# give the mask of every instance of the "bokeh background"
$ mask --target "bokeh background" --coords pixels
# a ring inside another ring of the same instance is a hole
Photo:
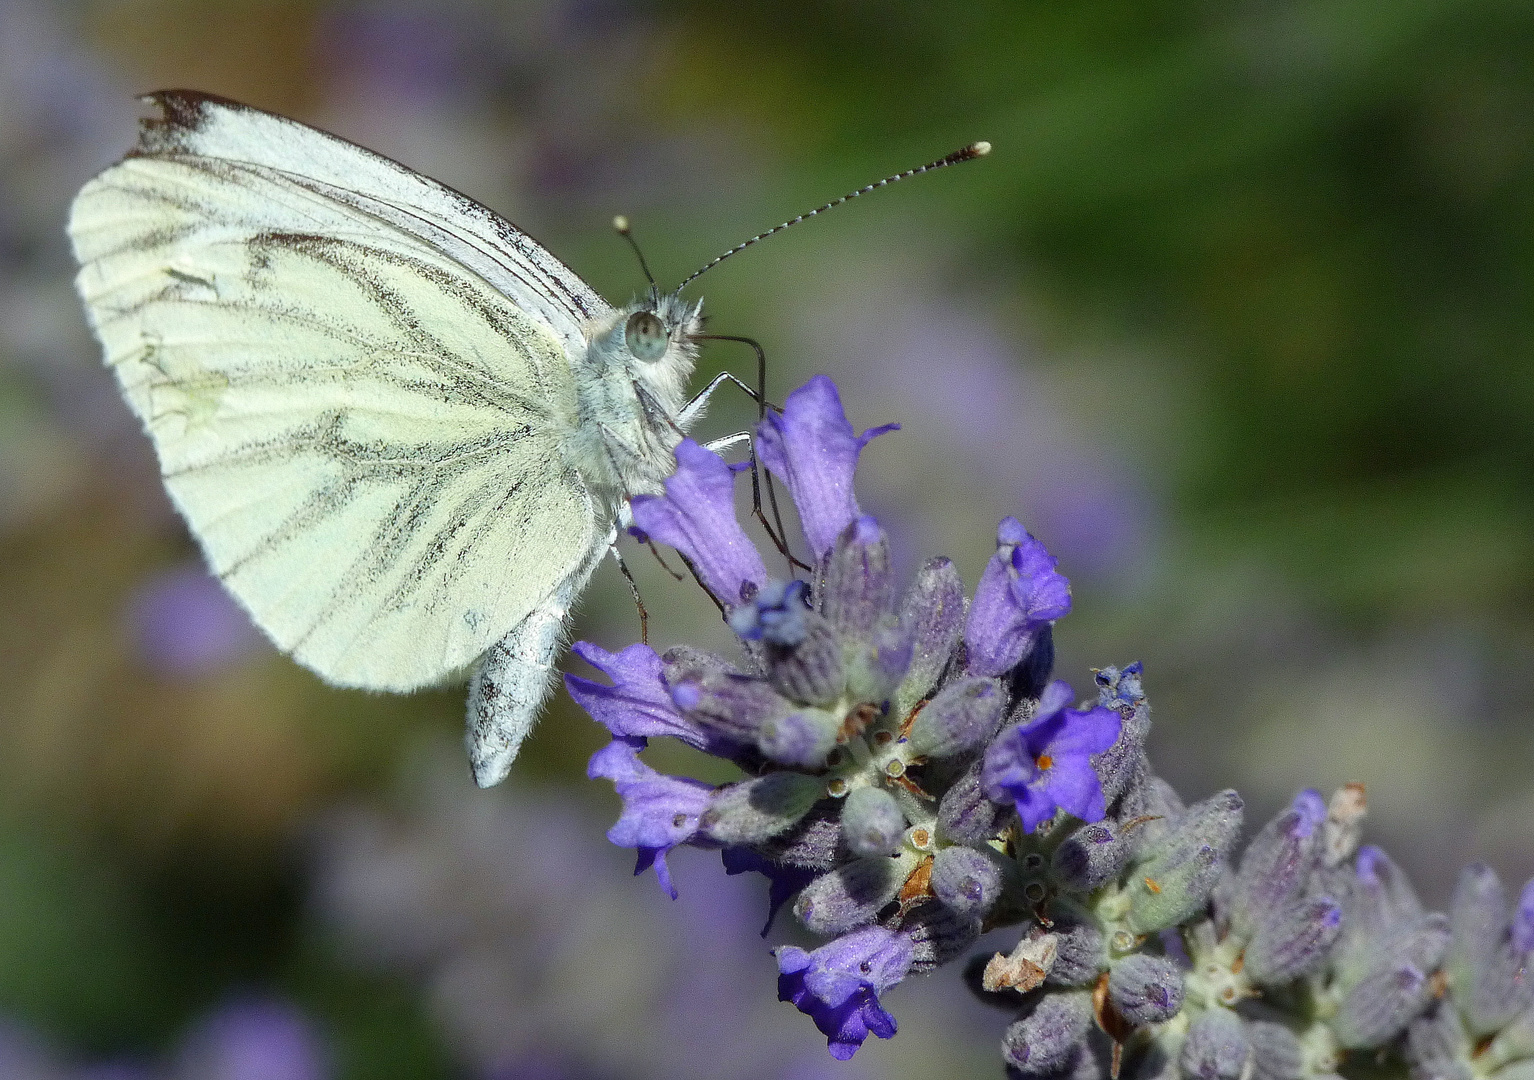
[[[603,735],[562,697],[537,731],[504,791],[474,792],[460,756],[461,689],[398,698],[332,690],[275,653],[207,576],[82,322],[62,227],[72,192],[132,143],[136,93],[168,85],[211,90],[323,126],[454,185],[522,224],[615,302],[643,286],[609,220],[626,212],[664,285],[740,239],[851,188],[984,137],[992,157],[882,192],[738,257],[698,282],[718,332],[756,335],[768,348],[775,397],[818,370],[837,377],[858,426],[903,421],[864,456],[862,500],[896,536],[903,567],[948,552],[973,584],[1004,514],[1017,513],[1057,554],[1075,586],[1076,610],[1058,629],[1061,675],[1086,688],[1091,665],[1145,661],[1158,766],[1189,798],[1236,785],[1258,823],[1301,786],[1368,782],[1372,832],[1440,905],[1461,862],[1484,858],[1514,885],[1534,870],[1534,8],[1515,0],[1173,0],[1166,2],[449,0],[417,4],[159,0],[0,0],[0,1075],[35,1080],[94,1077],[258,1080],[999,1075],[994,1043],[1006,1019],[967,1003],[953,971],[901,986],[890,999],[902,1033],[837,1067],[807,1020],[776,1001],[759,882],[723,878],[712,855],[679,852],[676,904],[602,839],[617,802],[582,770]],[[709,605],[636,556],[657,643],[723,640]],[[622,580],[607,566],[591,591],[576,633],[615,648],[638,633]],[[723,434],[750,418],[726,393],[706,429]],[[749,353],[720,344],[703,367],[750,372]]]

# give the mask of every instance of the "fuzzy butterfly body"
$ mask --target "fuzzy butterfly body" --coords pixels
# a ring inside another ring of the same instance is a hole
[[[502,780],[549,691],[568,610],[610,545],[624,497],[657,491],[674,466],[672,450],[702,409],[686,401],[700,310],[672,294],[616,309],[526,234],[475,202],[386,158],[291,120],[203,94],[170,90],[149,96],[161,115],[143,122],[138,146],[80,190],[68,227],[81,268],[76,285],[124,396],[154,443],[168,492],[220,578],[279,647],[332,684],[402,692],[470,673],[468,745],[476,780],[484,786]]]

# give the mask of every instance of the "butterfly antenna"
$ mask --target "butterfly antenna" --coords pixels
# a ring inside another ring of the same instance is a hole
[[[989,142],[979,141],[932,162],[881,179],[776,226],[747,240],[724,252],[684,280],[677,288],[678,292],[693,280],[732,256],[768,237],[875,190],[920,174],[969,161],[988,155],[992,148]]]
[[[613,226],[617,232],[629,245],[637,258],[643,272],[650,286],[652,296],[658,297],[659,289],[655,279],[639,246],[631,234],[631,225],[628,218],[623,215],[616,215],[613,220]]]

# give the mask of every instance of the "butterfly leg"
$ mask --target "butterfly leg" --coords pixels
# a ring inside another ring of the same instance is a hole
[[[573,600],[586,583],[607,545],[600,545],[595,552],[501,640],[491,647],[478,662],[471,678],[468,698],[466,744],[476,785],[491,787],[504,779],[552,690],[556,673],[553,664],[563,644],[565,621]]]
[[[616,544],[611,543],[608,550],[628,584],[634,602],[640,618],[641,644],[648,644],[648,615],[636,582]]]

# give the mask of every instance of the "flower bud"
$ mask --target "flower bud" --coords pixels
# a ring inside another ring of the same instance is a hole
[[[809,813],[785,833],[771,838],[755,847],[756,853],[769,862],[793,868],[814,871],[827,871],[851,856],[843,841],[840,817],[842,808],[840,801],[828,797],[820,800]]]
[[[875,519],[866,515],[853,520],[839,536],[826,561],[820,608],[833,627],[844,637],[867,640],[878,620],[892,610],[894,585],[887,538]]]
[[[1242,1022],[1236,1014],[1226,1009],[1217,1007],[1199,1014],[1190,1025],[1179,1055],[1180,1074],[1189,1080],[1242,1080],[1254,1051],[1246,1036]]]
[[[1107,941],[1102,931],[1092,916],[1083,910],[1070,910],[1057,901],[1051,910],[1055,922],[1051,930],[1056,939],[1056,957],[1046,980],[1051,984],[1065,986],[1085,986],[1095,982],[1107,965],[1108,954]]]
[[[749,602],[744,603],[730,612],[726,621],[736,634],[747,640],[760,640],[772,646],[791,648],[800,644],[805,638],[808,628],[805,616],[811,611],[807,599],[808,586],[800,580],[787,581],[773,580],[760,588]]]
[[[1493,1033],[1514,1017],[1529,1000],[1522,976],[1523,959],[1512,947],[1507,897],[1495,872],[1483,864],[1473,864],[1462,869],[1450,907],[1451,940],[1444,967],[1456,1002],[1474,1036],[1479,1037]]]
[[[944,794],[939,804],[937,819],[939,837],[953,843],[980,844],[994,837],[1004,809],[985,796],[981,782],[983,760],[977,760]]]
[[[896,691],[894,705],[897,716],[904,717],[932,690],[951,659],[963,628],[965,605],[963,582],[949,558],[936,558],[927,562],[918,572],[902,601],[899,614],[901,626],[911,646],[911,658],[905,674]]]
[[[1306,1075],[1303,1047],[1298,1038],[1288,1027],[1278,1023],[1263,1021],[1246,1021],[1244,1033],[1253,1051],[1253,1069],[1252,1080],[1299,1080]]]
[[[850,791],[845,800],[841,818],[843,833],[849,848],[859,856],[889,855],[900,845],[907,823],[904,814],[893,796],[885,789],[873,787],[860,787]]]
[[[1457,1010],[1449,1002],[1439,1001],[1409,1025],[1407,1032],[1406,1057],[1414,1080],[1472,1080],[1475,1075],[1470,1062],[1472,1047]]]
[[[827,621],[817,613],[806,609],[800,618],[802,635],[794,645],[768,643],[765,650],[768,680],[779,693],[793,701],[819,706],[830,704],[842,695],[845,679],[841,640]]]
[[[1180,1012],[1184,997],[1183,973],[1176,963],[1168,959],[1134,952],[1114,963],[1110,969],[1108,995],[1119,1015],[1131,1025],[1140,1026],[1165,1022]]]
[[[1318,792],[1308,789],[1298,795],[1291,806],[1266,825],[1246,847],[1235,879],[1231,900],[1232,930],[1243,936],[1251,936],[1268,915],[1287,906],[1303,889],[1318,861],[1322,826],[1326,819],[1326,807]]]
[[[949,683],[917,715],[906,738],[916,754],[939,758],[948,757],[976,748],[996,733],[1005,712],[1006,695],[999,681],[991,678],[969,677]]]
[[[927,901],[921,903],[906,917],[897,917],[900,923],[900,932],[912,942],[913,956],[910,974],[924,974],[961,956],[980,937],[981,919],[977,916],[966,916],[941,904]]]
[[[753,740],[762,724],[789,712],[793,707],[764,680],[726,669],[693,656],[664,664],[662,677],[677,708],[690,720],[749,742]]]
[[[822,936],[834,936],[871,922],[880,909],[897,895],[906,875],[899,873],[900,860],[879,856],[859,858],[817,878],[803,889],[794,905],[794,913],[809,930]]]
[[[1110,807],[1123,794],[1140,781],[1150,768],[1144,749],[1150,728],[1150,712],[1148,704],[1143,700],[1132,708],[1120,703],[1115,709],[1121,720],[1119,739],[1107,750],[1092,757],[1092,764],[1100,779],[1104,797]]]
[[[1428,976],[1438,966],[1447,947],[1449,938],[1448,922],[1444,916],[1434,913],[1422,918],[1416,929],[1380,943],[1374,963],[1350,987],[1343,996],[1332,1025],[1340,1045],[1351,1050],[1380,1046],[1398,1033],[1427,1006],[1433,992]]]
[[[1120,823],[1109,819],[1077,829],[1054,851],[1052,862],[1055,876],[1064,885],[1082,892],[1089,892],[1118,877],[1134,850],[1133,830],[1126,831]]]
[[[1266,986],[1280,986],[1306,974],[1319,966],[1341,933],[1342,908],[1328,896],[1312,900],[1292,902],[1263,921],[1245,950],[1245,973],[1252,982]]]
[[[966,846],[944,847],[935,854],[931,876],[931,886],[934,894],[943,905],[963,916],[983,917],[995,903],[1003,887],[1003,872],[996,859],[981,850]]]
[[[784,833],[804,817],[824,793],[824,782],[818,778],[794,772],[782,771],[728,785],[714,792],[699,822],[700,831],[709,839],[724,844],[753,844]]]
[[[835,746],[841,720],[823,710],[807,708],[763,721],[756,734],[757,747],[771,760],[782,764],[818,769],[825,765],[826,757]]]
[[[1061,993],[1046,993],[1039,996],[1029,1011],[1006,1030],[1002,1042],[1003,1057],[1019,1076],[1027,1078],[1047,1077],[1066,1070],[1086,1049],[1084,1043],[1094,1021],[1094,1013],[1089,993],[1080,991]]]
[[[1181,815],[1166,837],[1148,851],[1148,856],[1130,871],[1128,888],[1132,903],[1127,921],[1137,933],[1151,933],[1181,923],[1202,909],[1225,866],[1225,859],[1240,830],[1243,804],[1237,792],[1230,789],[1192,806]]]
[[[1121,800],[1118,816],[1124,822],[1137,821],[1129,837],[1133,840],[1135,858],[1144,857],[1170,833],[1172,827],[1187,808],[1172,786],[1160,777],[1147,773],[1134,783]]]
[[[878,619],[865,639],[843,640],[846,693],[854,701],[881,703],[887,701],[904,675],[911,653],[911,644],[894,615],[885,615]]]
[[[1339,981],[1349,985],[1374,969],[1382,943],[1411,931],[1422,918],[1423,908],[1407,878],[1382,849],[1366,844],[1358,853],[1353,873],[1340,875],[1337,882],[1345,884],[1346,894],[1339,896],[1344,908],[1343,931],[1334,951],[1332,965]]]

